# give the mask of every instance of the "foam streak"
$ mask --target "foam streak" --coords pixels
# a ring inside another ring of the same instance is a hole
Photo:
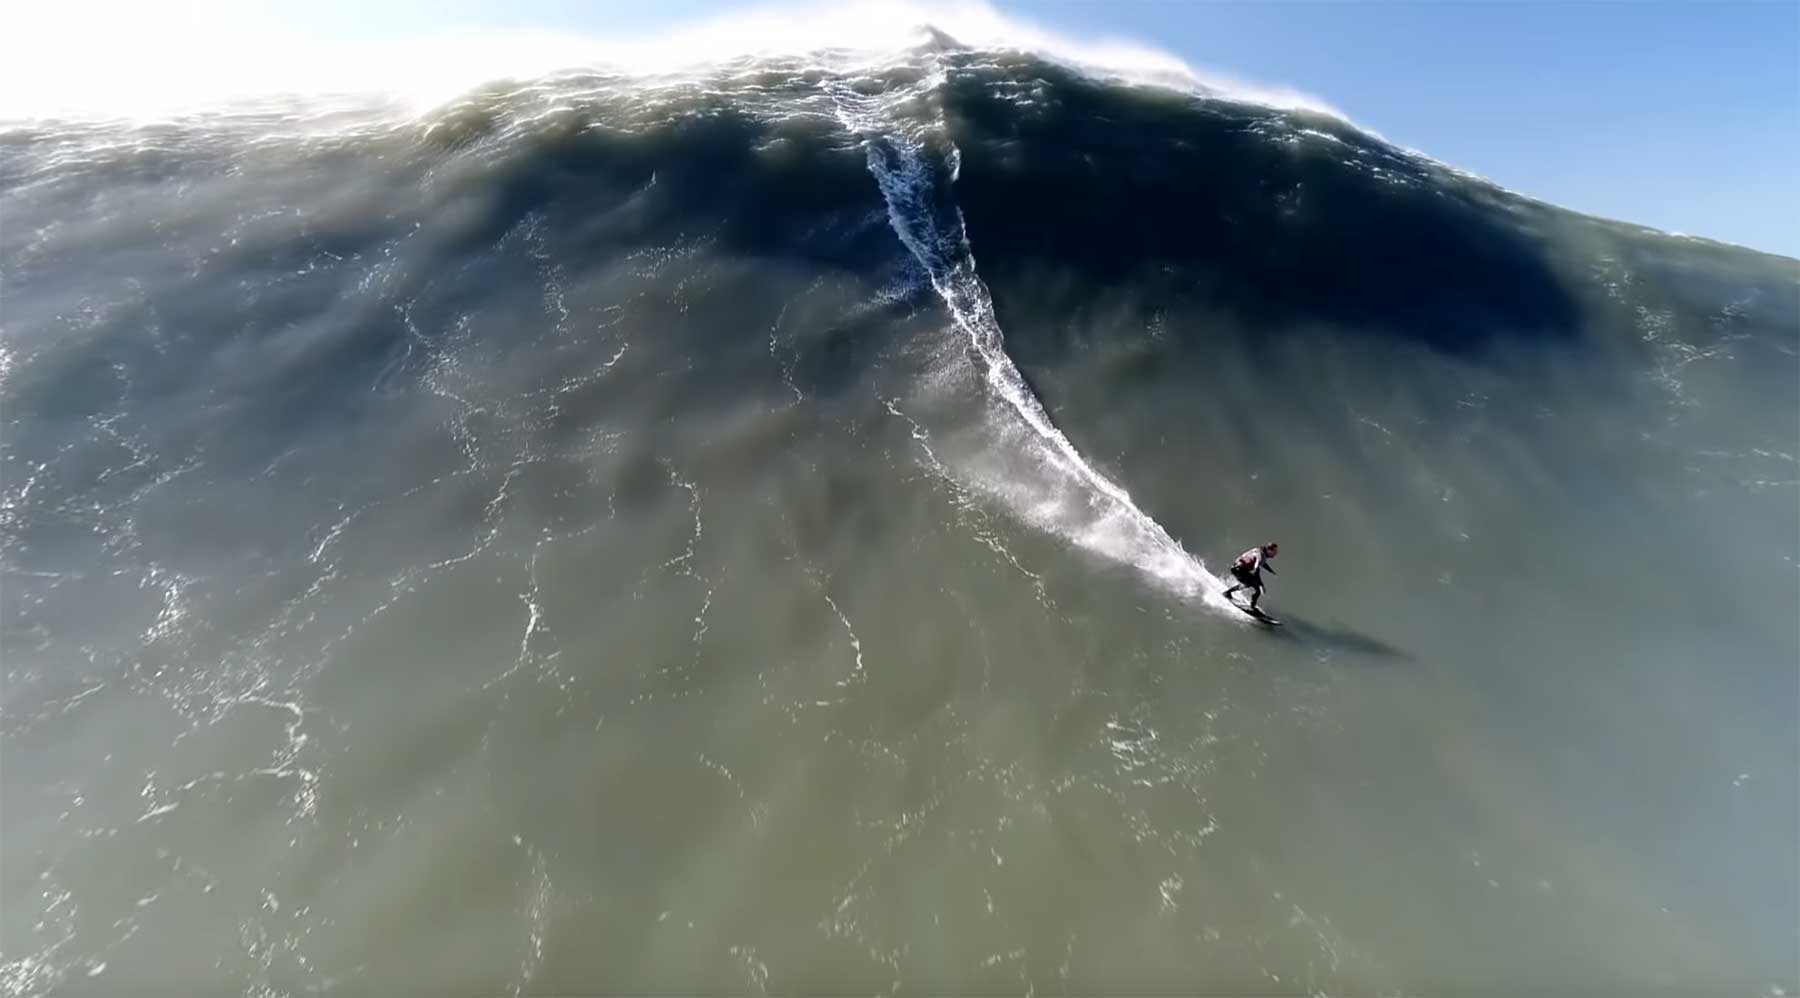
[[[867,100],[839,100],[839,115],[847,127],[864,137],[869,167],[885,199],[892,229],[919,264],[969,342],[990,395],[1029,432],[1020,437],[1021,449],[1035,466],[1028,480],[1009,470],[1006,481],[989,483],[988,491],[999,493],[1024,519],[1102,555],[1130,565],[1181,596],[1201,598],[1224,610],[1223,586],[1156,521],[1137,507],[1125,490],[1089,465],[1054,423],[1007,353],[989,292],[978,276],[959,208],[942,226],[933,203],[932,173],[919,140],[879,127]],[[952,177],[958,153],[951,147]]]

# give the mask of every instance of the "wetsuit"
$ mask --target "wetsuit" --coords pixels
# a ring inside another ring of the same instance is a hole
[[[1224,595],[1228,598],[1239,589],[1247,589],[1251,591],[1250,608],[1255,609],[1265,586],[1260,574],[1266,566],[1271,573],[1275,571],[1268,563],[1272,557],[1262,546],[1245,551],[1234,563],[1231,568],[1231,573],[1237,583],[1226,590]]]

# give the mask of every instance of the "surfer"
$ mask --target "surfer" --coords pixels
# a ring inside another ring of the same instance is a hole
[[[1243,588],[1251,592],[1249,607],[1250,611],[1257,611],[1257,604],[1264,589],[1261,573],[1265,568],[1272,574],[1277,574],[1269,562],[1278,554],[1278,543],[1270,542],[1264,545],[1245,551],[1232,565],[1231,574],[1238,581],[1224,592],[1225,599],[1230,600],[1233,593]]]

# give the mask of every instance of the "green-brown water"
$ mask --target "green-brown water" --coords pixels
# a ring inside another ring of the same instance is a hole
[[[9,125],[0,170],[0,654],[0,985],[9,993],[654,993],[812,991],[1346,994],[1756,993],[1796,988],[1800,359],[1796,263],[1561,213],[1399,152],[1328,118],[1096,82],[1018,55],[944,51],[862,76],[785,63],[748,64],[692,87],[584,75],[473,96],[424,118],[279,109],[150,126]],[[1269,632],[1219,603],[1217,575],[1240,550],[1280,539]]]

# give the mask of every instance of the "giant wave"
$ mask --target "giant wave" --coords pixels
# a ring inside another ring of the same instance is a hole
[[[0,510],[5,988],[20,995],[108,984],[272,993],[323,990],[1483,990],[1791,987],[1796,765],[1790,736],[1800,527],[1793,518],[1800,291],[1792,261],[1561,212],[1395,147],[1322,110],[1109,77],[1016,49],[964,47],[943,36],[879,61],[769,56],[672,76],[583,70],[476,89],[425,112],[366,102],[259,101],[152,122],[36,118],[0,130],[4,333],[0,337]],[[1225,608],[1209,566],[1271,536],[1283,540],[1277,635]]]

